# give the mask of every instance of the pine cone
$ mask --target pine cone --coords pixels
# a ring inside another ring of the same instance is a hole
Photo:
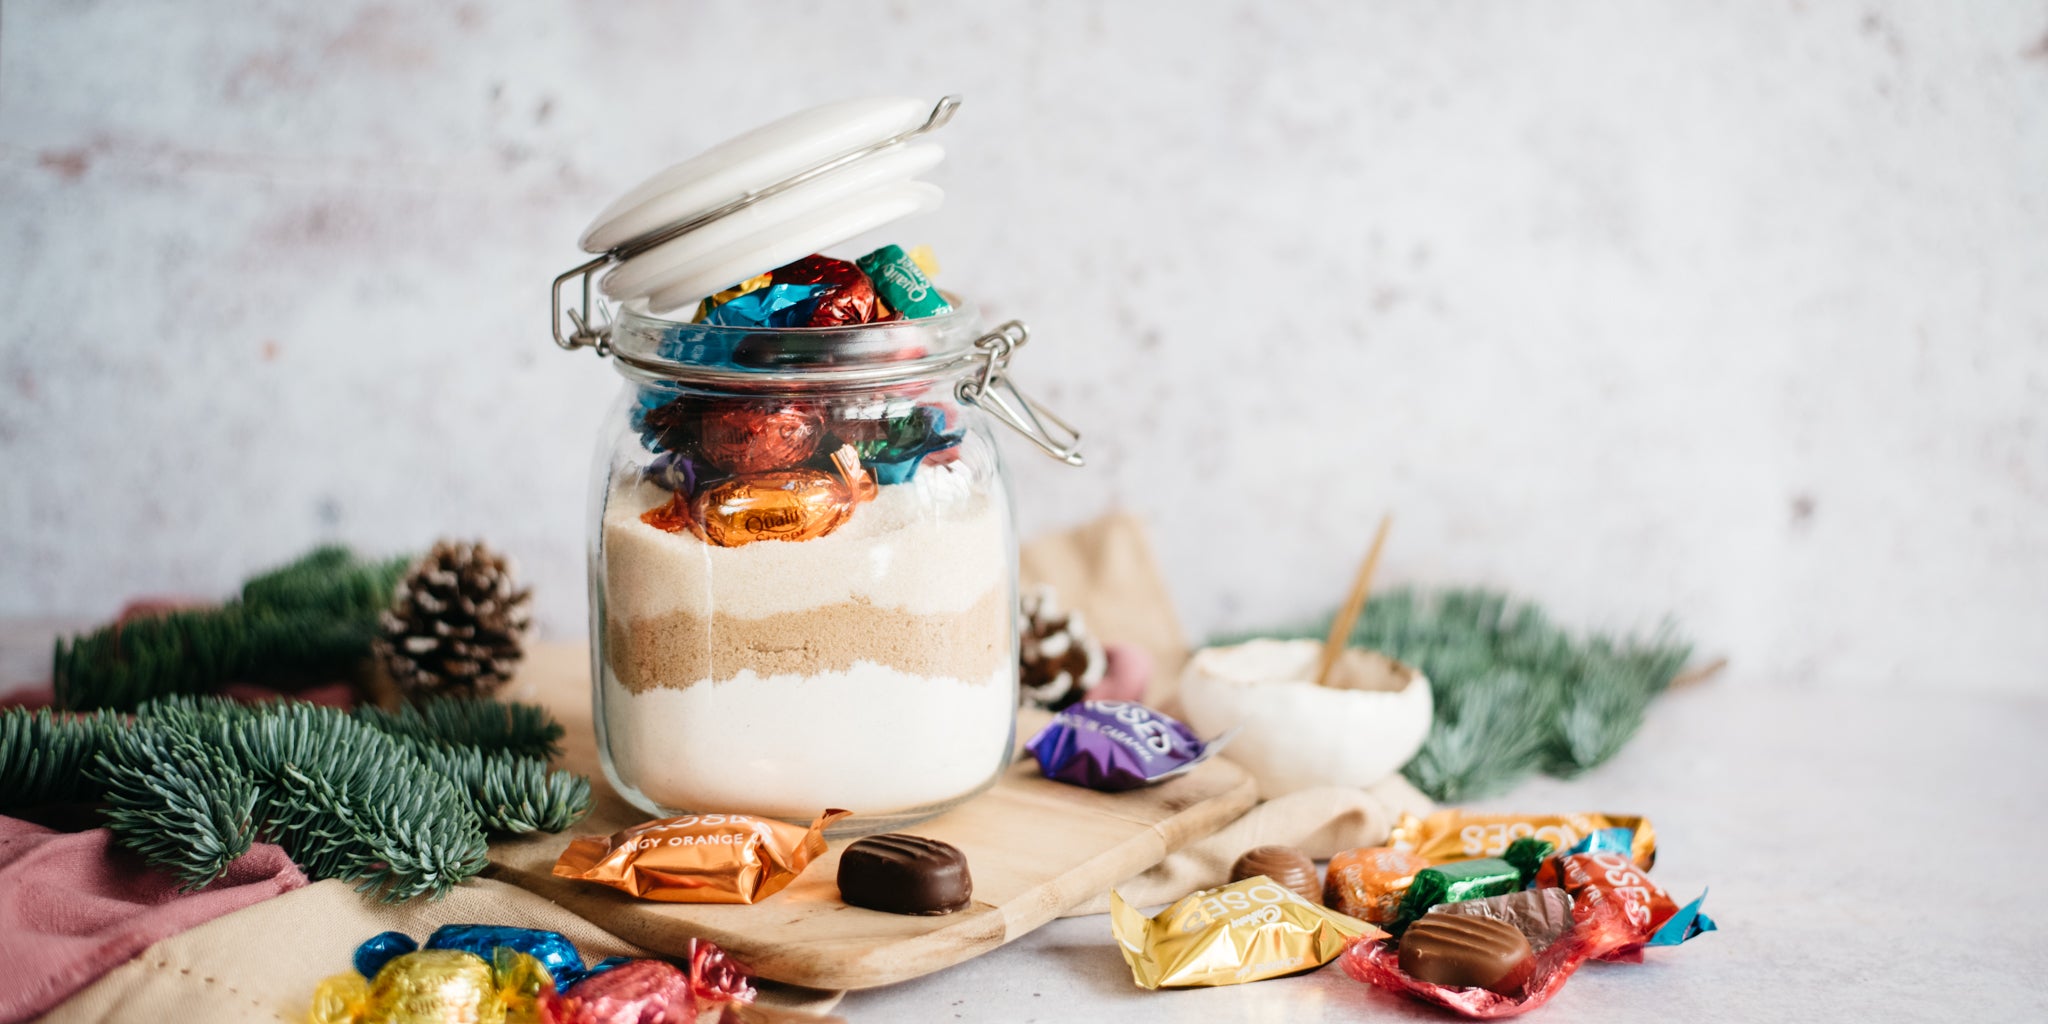
[[[1103,679],[1107,661],[1103,647],[1088,632],[1079,613],[1062,611],[1052,588],[1043,585],[1021,596],[1020,651],[1020,687],[1024,699],[1051,710],[1058,710],[1079,702],[1087,690]]]
[[[381,617],[381,635],[376,644],[378,658],[402,692],[413,699],[430,693],[485,697],[505,686],[521,657],[524,637],[530,623],[528,589],[515,586],[511,562],[479,543],[440,542],[407,572],[396,587],[391,607]]]

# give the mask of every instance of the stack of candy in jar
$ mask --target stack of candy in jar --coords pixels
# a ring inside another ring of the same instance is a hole
[[[715,944],[692,939],[687,971],[663,960],[612,957],[587,967],[575,946],[560,933],[535,929],[470,924],[443,926],[431,935],[423,948],[403,932],[385,932],[362,943],[353,955],[355,970],[328,978],[317,987],[308,1019],[314,1024],[439,1024],[456,1021],[501,1024],[688,1024],[719,1019],[720,1007],[750,1004],[756,996],[743,971]]]
[[[841,526],[883,486],[909,482],[926,461],[943,461],[962,438],[957,410],[910,395],[877,395],[874,401],[850,407],[779,399],[711,400],[650,385],[642,390],[637,420],[645,446],[657,455],[647,476],[674,495],[668,503],[644,513],[642,522],[670,532],[690,531],[715,546],[734,547],[765,540],[803,541],[825,536]],[[790,334],[790,328],[838,328],[921,319],[953,311],[924,269],[932,264],[890,244],[852,262],[813,254],[703,299],[692,322],[721,327],[760,329],[760,333],[710,332],[679,334],[661,349],[662,357],[691,364],[754,369],[827,365],[850,358],[878,359],[843,333]],[[878,355],[890,361],[920,358],[925,350],[913,345]]]

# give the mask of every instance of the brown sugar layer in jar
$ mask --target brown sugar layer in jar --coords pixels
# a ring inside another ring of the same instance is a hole
[[[758,676],[809,675],[849,670],[858,662],[869,662],[912,675],[949,678],[977,684],[988,682],[1010,655],[1006,587],[993,587],[965,611],[922,615],[877,607],[859,599],[758,618],[676,612],[633,621],[614,616],[607,624],[607,659],[620,684],[636,694],[660,687],[683,689],[700,682],[726,680],[748,669]]]

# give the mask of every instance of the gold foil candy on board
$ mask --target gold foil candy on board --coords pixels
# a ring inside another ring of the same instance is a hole
[[[751,904],[782,890],[827,848],[823,830],[852,812],[829,808],[808,827],[741,814],[693,814],[647,822],[608,836],[586,836],[573,839],[553,867],[553,875],[601,883],[645,899],[665,902]]]
[[[838,476],[813,469],[796,469],[746,475],[709,487],[696,498],[694,526],[709,543],[724,547],[735,547],[762,540],[806,541],[827,535],[849,519],[859,503],[873,499],[879,488],[851,445],[843,445],[832,456]]]
[[[1137,984],[1143,988],[1216,986],[1262,980],[1320,966],[1335,958],[1353,938],[1385,935],[1379,928],[1310,902],[1266,876],[1258,876],[1191,894],[1149,919],[1123,901],[1119,893],[1111,892],[1111,927]]]
[[[499,948],[492,963],[466,950],[429,949],[403,954],[387,962],[372,981],[353,971],[327,978],[316,988],[308,1018],[314,1024],[439,1024],[453,1020],[480,1024],[535,1024],[549,1018],[544,1005],[554,998],[553,984],[545,968],[531,955]]]
[[[1511,842],[1526,837],[1549,840],[1561,851],[1568,850],[1590,833],[1609,828],[1625,828],[1633,830],[1631,853],[1635,863],[1646,871],[1655,861],[1656,845],[1655,831],[1647,817],[1589,812],[1555,815],[1487,814],[1445,809],[1421,818],[1405,813],[1388,838],[1388,845],[1410,849],[1436,864],[1465,859],[1502,856]]]

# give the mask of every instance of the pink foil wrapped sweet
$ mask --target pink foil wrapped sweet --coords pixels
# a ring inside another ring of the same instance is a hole
[[[564,1024],[694,1024],[698,1021],[716,1019],[711,1010],[722,1004],[750,1004],[756,996],[744,973],[719,946],[702,940],[691,940],[688,972],[661,960],[636,960],[573,984],[563,994]]]

